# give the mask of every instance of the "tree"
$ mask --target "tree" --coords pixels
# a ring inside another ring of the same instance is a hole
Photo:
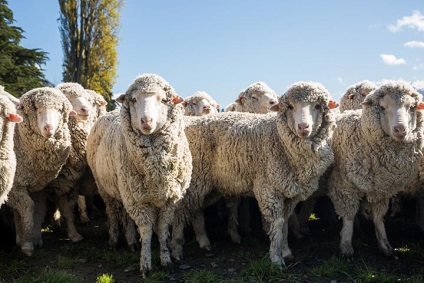
[[[119,12],[124,0],[58,0],[60,7],[60,30],[64,55],[63,70],[63,80],[68,82],[77,82],[87,89],[91,89],[103,95],[111,109],[115,105],[111,103],[112,87],[115,81],[117,62],[117,52],[116,48],[118,44]]]
[[[13,25],[14,21],[12,12],[8,7],[8,2],[5,0],[0,0],[0,84],[3,85],[8,92],[18,97],[31,89],[45,85],[47,82],[41,68],[48,59],[47,54],[39,49],[27,49],[19,45],[24,31],[20,28]]]

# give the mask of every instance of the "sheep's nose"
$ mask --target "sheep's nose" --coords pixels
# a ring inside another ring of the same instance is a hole
[[[87,113],[88,111],[88,109],[86,107],[82,107],[81,110],[83,113]]]
[[[304,131],[308,129],[309,128],[309,124],[305,123],[299,123],[298,125],[298,129],[302,131]]]
[[[150,125],[151,124],[153,120],[152,118],[147,118],[147,117],[145,118],[141,118],[141,123],[146,125]]]
[[[210,110],[210,106],[208,105],[206,106],[204,106],[203,109],[206,110]]]
[[[406,134],[406,130],[405,126],[401,125],[396,125],[398,126],[394,126],[394,131],[395,135],[401,136],[405,136]]]
[[[46,136],[48,137],[52,136],[53,132],[52,134],[53,130],[53,126],[50,124],[46,124],[43,128],[43,130]]]
[[[269,103],[271,106],[277,103],[277,100],[272,99]]]

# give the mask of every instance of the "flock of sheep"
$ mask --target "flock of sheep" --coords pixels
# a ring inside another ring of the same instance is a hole
[[[220,106],[205,92],[197,92],[185,99],[180,98],[171,85],[158,75],[144,74],[137,77],[125,93],[119,96],[120,109],[106,113],[106,102],[102,96],[75,83],[63,83],[54,88],[48,87],[33,89],[17,99],[0,86],[0,124],[2,131],[0,146],[0,205],[5,204],[13,208],[17,242],[24,254],[31,255],[35,247],[43,245],[41,227],[46,215],[47,203],[52,204],[66,222],[68,238],[75,243],[83,239],[75,227],[73,217],[74,206],[78,203],[84,221],[89,220],[84,209],[84,195],[99,193],[105,203],[109,224],[109,244],[114,248],[118,243],[119,234],[124,233],[129,248],[137,249],[141,240],[140,271],[144,277],[151,269],[151,242],[153,231],[159,237],[161,265],[172,271],[172,258],[183,259],[184,226],[191,222],[200,248],[212,249],[205,230],[203,208],[224,198],[229,211],[228,231],[233,242],[240,243],[239,228],[248,227],[248,215],[238,215],[238,205],[246,205],[246,197],[255,197],[262,215],[263,228],[270,237],[270,260],[279,267],[285,266],[284,259],[293,256],[288,244],[289,223],[294,233],[301,234],[307,230],[307,220],[319,196],[328,194],[334,205],[335,211],[343,220],[340,247],[343,257],[353,257],[352,238],[354,218],[359,211],[367,209],[374,223],[379,247],[387,256],[395,256],[387,238],[383,218],[388,209],[389,201],[402,193],[416,195],[422,203],[419,192],[424,180],[423,138],[424,129],[422,96],[408,83],[401,81],[389,81],[378,87],[370,82],[364,81],[350,87],[340,101],[340,110],[324,86],[314,82],[297,82],[280,97],[262,81],[246,87],[224,113],[218,113]],[[294,211],[301,204],[300,212]]]

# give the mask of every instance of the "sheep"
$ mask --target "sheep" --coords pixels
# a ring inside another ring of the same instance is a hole
[[[352,238],[354,218],[360,206],[361,200],[369,203],[379,247],[386,256],[393,256],[394,252],[387,238],[383,218],[388,209],[389,199],[409,186],[417,179],[423,144],[423,116],[420,110],[424,108],[421,97],[408,83],[401,81],[389,81],[370,93],[362,103],[364,109],[355,111],[346,111],[337,118],[337,127],[333,135],[334,165],[329,177],[329,195],[334,205],[336,212],[343,220],[343,227],[341,231],[340,251],[343,257],[352,257],[354,252],[351,242]]]
[[[0,85],[0,127],[2,135],[0,141],[0,208],[7,200],[8,194],[12,187],[16,169],[16,156],[14,150],[14,145],[13,141],[14,135],[15,124],[22,122],[22,117],[16,113],[16,104],[10,100],[10,95],[5,91],[3,86]]]
[[[94,106],[95,97],[88,93],[79,83],[67,82],[56,86],[68,99],[77,115],[70,117],[68,124],[71,137],[71,151],[65,165],[62,168],[58,176],[50,182],[46,189],[49,199],[57,205],[60,211],[60,215],[64,217],[67,225],[67,236],[73,242],[83,241],[83,237],[78,233],[74,223],[73,210],[78,198],[78,193],[77,184],[79,180],[83,175],[87,167],[86,154],[86,143],[87,137],[95,120],[94,118],[97,114],[97,110]],[[41,230],[41,221],[35,224],[38,225]]]
[[[236,111],[236,102],[233,102],[231,103],[224,108],[224,112],[227,112]]]
[[[334,118],[331,109],[338,105],[330,100],[329,92],[320,83],[308,82],[299,82],[291,86],[278,102],[270,108],[274,111],[278,111],[277,115],[269,114],[263,115],[246,113],[228,112],[200,117],[187,117],[186,133],[193,158],[193,168],[192,181],[186,195],[177,209],[173,223],[171,247],[173,257],[180,260],[183,256],[182,245],[184,240],[183,233],[184,223],[193,216],[200,222],[194,223],[194,229],[204,230],[202,211],[205,197],[215,191],[225,196],[235,196],[254,195],[258,202],[262,215],[269,224],[270,254],[271,261],[281,268],[284,263],[284,258],[292,255],[287,243],[287,220],[297,203],[311,195],[318,188],[318,180],[333,160],[333,153],[329,142],[334,128]],[[196,231],[197,239],[202,248],[211,248],[206,235],[201,235]]]
[[[362,103],[365,98],[370,92],[375,90],[378,87],[373,83],[369,81],[365,80],[357,83],[349,87],[345,93],[341,98],[340,103],[340,108],[339,108],[341,113],[347,110],[354,110],[362,108]]]
[[[151,240],[153,228],[159,239],[161,265],[172,271],[172,263],[167,244],[170,223],[174,215],[176,205],[184,196],[191,179],[192,161],[190,152],[184,130],[182,100],[176,93],[172,86],[157,74],[144,74],[137,77],[124,94],[116,99],[122,105],[120,111],[116,110],[106,114],[97,121],[89,135],[87,145],[87,159],[100,193],[105,203],[109,222],[110,244],[117,242],[118,222],[116,213],[119,213],[119,207],[122,203],[126,211],[135,222],[138,228],[141,238],[140,272],[144,278],[151,269]]]
[[[221,106],[215,102],[206,92],[202,91],[196,91],[193,95],[188,97],[184,99],[183,105],[185,110],[185,115],[192,116],[199,116],[217,113]]]
[[[278,99],[276,94],[268,85],[263,82],[259,81],[254,83],[250,85],[245,89],[241,91],[238,97],[235,102],[234,111],[240,112],[259,113],[264,114],[269,112],[270,107],[276,104]]]
[[[31,90],[24,94],[20,99],[19,105],[17,106],[18,114],[22,116],[23,122],[18,124],[15,128],[14,145],[14,150],[16,154],[17,166],[13,185],[6,204],[14,209],[16,232],[16,243],[20,245],[23,253],[31,257],[34,245],[42,245],[41,231],[33,230],[35,221],[41,215],[34,215],[36,202],[32,198],[43,198],[42,191],[50,181],[56,178],[69,155],[71,147],[71,140],[67,124],[69,117],[76,114],[67,98],[59,90],[49,87],[44,87]]]
[[[374,83],[366,80],[357,83],[353,85],[349,86],[345,93],[341,98],[340,103],[340,113],[349,110],[356,110],[362,108],[362,103],[365,98],[370,92],[375,90],[377,87]],[[311,214],[319,197],[323,196],[327,194],[328,180],[329,172],[324,175],[321,181],[320,189],[315,192],[308,200],[302,202],[300,211],[298,214],[298,227],[295,227],[295,234],[301,236],[304,234],[309,234],[308,221]]]

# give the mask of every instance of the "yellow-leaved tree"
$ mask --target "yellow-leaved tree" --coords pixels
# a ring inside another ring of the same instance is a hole
[[[85,89],[91,89],[104,96],[107,102],[109,110],[115,108],[115,104],[111,101],[112,89],[116,76],[116,70],[118,61],[117,54],[119,21],[120,17],[120,10],[123,4],[123,0],[58,0],[60,8],[60,18],[59,16],[61,38],[64,55],[63,66],[63,82],[79,82]]]

